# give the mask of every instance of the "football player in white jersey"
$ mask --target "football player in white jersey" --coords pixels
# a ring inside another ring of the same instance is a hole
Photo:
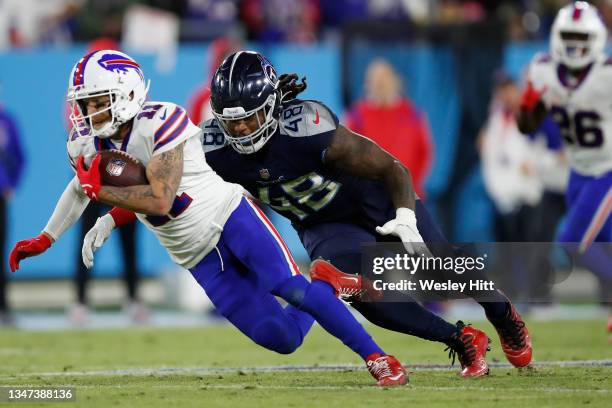
[[[401,364],[392,356],[386,355],[334,294],[332,286],[322,282],[310,283],[301,275],[287,248],[263,213],[245,197],[241,186],[223,181],[206,163],[200,140],[201,130],[190,121],[182,107],[171,103],[146,101],[147,87],[140,66],[129,55],[113,50],[101,50],[89,54],[78,61],[70,74],[68,96],[71,107],[73,127],[67,145],[70,163],[77,172],[64,191],[48,223],[38,237],[17,242],[10,255],[11,271],[17,270],[22,259],[43,253],[77,220],[92,199],[117,207],[116,211],[97,220],[108,228],[130,221],[124,218],[129,210],[156,235],[174,262],[189,270],[206,292],[221,314],[257,344],[280,353],[290,353],[297,349],[313,323],[313,317],[326,329],[363,358],[370,372],[381,386],[406,384],[407,377]],[[146,166],[146,174],[149,184],[129,187],[101,186],[98,151],[116,148],[135,157]],[[289,305],[283,308],[274,296],[282,297]]]
[[[559,235],[559,240],[570,252],[578,257],[578,262],[604,279],[612,280],[612,257],[608,244],[593,244],[593,242],[610,243],[612,235],[612,94],[608,88],[612,81],[612,59],[603,54],[607,38],[607,30],[596,8],[586,2],[578,1],[562,8],[558,13],[552,27],[550,42],[550,54],[536,55],[530,64],[527,75],[527,86],[523,94],[520,112],[517,119],[520,130],[524,133],[531,133],[539,126],[546,114],[550,114],[559,126],[570,161],[571,171],[566,197],[568,208],[567,218]]]

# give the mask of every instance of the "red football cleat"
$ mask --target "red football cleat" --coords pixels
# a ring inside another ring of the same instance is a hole
[[[315,259],[310,266],[310,276],[312,280],[319,280],[330,284],[334,289],[336,296],[343,300],[348,301],[357,297],[360,297],[363,291],[361,276],[347,274],[342,272],[330,263],[322,259]]]
[[[450,350],[449,355],[453,360],[452,364],[454,364],[455,354],[457,355],[461,364],[462,370],[459,375],[463,377],[480,377],[489,374],[489,368],[485,359],[486,353],[489,349],[490,340],[484,332],[468,325],[465,325],[461,320],[456,324],[460,331],[458,335],[454,336],[449,345]]]
[[[489,319],[495,328],[499,336],[504,354],[510,363],[516,367],[520,368],[529,365],[532,359],[532,345],[528,330],[520,315],[514,306],[510,302],[510,309],[505,317],[501,319]]]
[[[372,353],[366,360],[366,365],[371,375],[377,380],[377,384],[384,387],[386,386],[403,385],[408,382],[408,377],[402,365],[395,357],[388,355],[382,355],[379,353]]]

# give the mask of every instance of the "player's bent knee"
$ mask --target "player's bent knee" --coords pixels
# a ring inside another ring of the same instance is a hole
[[[285,324],[274,319],[267,319],[257,324],[253,329],[250,336],[253,341],[259,345],[269,350],[282,354],[290,354],[297,350],[302,343],[303,338],[293,330],[288,329]]]

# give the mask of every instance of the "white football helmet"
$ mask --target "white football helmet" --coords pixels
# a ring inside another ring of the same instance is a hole
[[[551,32],[550,46],[552,58],[557,62],[572,68],[581,68],[604,57],[604,50],[607,38],[607,29],[595,7],[583,1],[577,1],[560,9],[554,21]]]
[[[146,99],[149,83],[145,85],[144,76],[139,64],[126,54],[115,50],[101,50],[87,54],[76,63],[70,74],[67,99],[71,106],[70,119],[74,128],[80,128],[84,126],[91,131],[90,135],[105,138],[113,136],[118,130],[120,125],[132,119],[140,110]],[[109,95],[111,104],[106,108],[88,116],[85,101],[88,98]],[[106,110],[110,111],[111,118],[97,129],[93,126],[92,117]]]

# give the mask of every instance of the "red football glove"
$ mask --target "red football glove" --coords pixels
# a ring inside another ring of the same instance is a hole
[[[23,259],[41,254],[47,250],[51,245],[51,241],[45,234],[41,234],[37,237],[17,242],[11,252],[9,257],[9,261],[11,272],[14,272],[19,269],[19,262]]]
[[[116,228],[130,223],[136,220],[136,216],[135,213],[129,210],[118,207],[113,207],[108,214],[113,218]]]
[[[527,86],[522,95],[521,98],[520,108],[528,111],[532,111],[540,100],[542,95],[546,92],[547,88],[546,86],[542,87],[539,91],[535,89],[532,82],[528,80]]]
[[[77,176],[84,191],[90,199],[97,201],[101,185],[99,165],[101,157],[98,153],[91,163],[89,169],[85,169],[84,157],[80,156],[77,162]]]

